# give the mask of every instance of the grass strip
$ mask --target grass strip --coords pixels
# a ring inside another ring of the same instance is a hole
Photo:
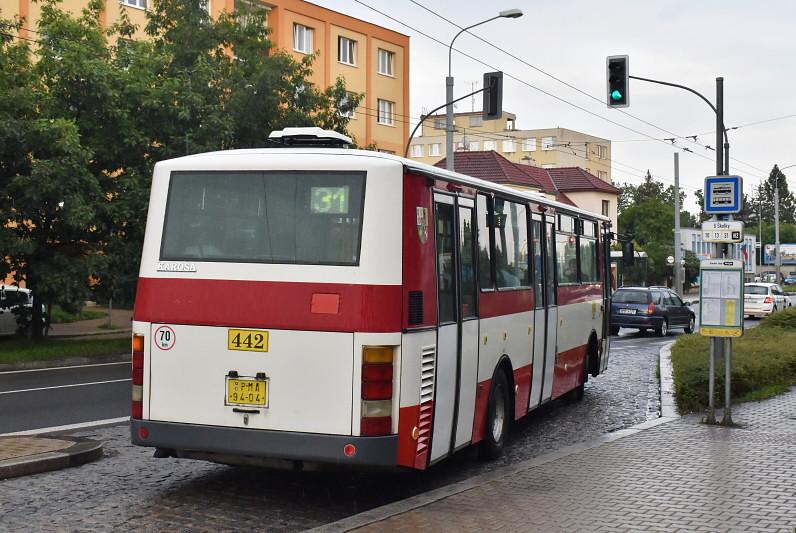
[[[95,319],[107,316],[107,312],[103,311],[87,309],[83,309],[78,313],[71,313],[64,310],[57,305],[52,305],[50,312],[50,322],[54,324],[69,323],[78,321]]]
[[[0,364],[54,360],[76,357],[93,357],[120,354],[130,351],[130,338],[104,339],[70,340],[62,340],[48,339],[34,340],[14,338],[0,340]]]
[[[762,321],[759,327],[746,330],[743,337],[733,340],[731,397],[735,401],[744,401],[765,399],[787,391],[790,386],[796,384],[796,307],[773,314]],[[708,405],[709,338],[695,334],[681,336],[672,347],[673,376],[677,406],[680,413],[703,411]],[[716,373],[714,405],[723,405],[724,377],[724,357],[719,355],[716,359]]]

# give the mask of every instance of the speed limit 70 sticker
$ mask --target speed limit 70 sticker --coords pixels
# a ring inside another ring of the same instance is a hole
[[[168,326],[159,326],[155,331],[153,337],[153,344],[158,348],[162,350],[170,350],[174,345],[176,341],[176,335],[173,329]]]

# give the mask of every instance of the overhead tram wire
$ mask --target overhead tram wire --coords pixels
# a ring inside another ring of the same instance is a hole
[[[467,33],[486,44],[498,50],[512,58],[552,79],[601,104],[605,104],[603,100],[555,76],[536,66],[495,44],[482,38],[468,29]],[[682,140],[691,142],[704,148],[713,149],[708,146],[700,143],[686,136],[679,135],[664,128],[639,117],[622,109],[616,108],[614,109],[627,116]],[[462,29],[458,24],[429,8],[420,3],[416,0],[408,0],[412,3],[443,20],[456,27]],[[755,167],[731,157],[729,158],[751,168]]]

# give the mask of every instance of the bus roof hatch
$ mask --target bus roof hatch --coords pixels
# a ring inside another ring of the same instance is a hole
[[[319,127],[289,127],[282,130],[275,130],[270,133],[269,139],[285,146],[292,146],[299,147],[314,146],[346,148],[353,144],[353,140],[347,136],[331,130],[325,130]]]

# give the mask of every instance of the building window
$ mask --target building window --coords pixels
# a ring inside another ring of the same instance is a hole
[[[599,159],[607,159],[607,155],[608,149],[607,151],[607,146],[603,145],[598,145],[597,148],[597,154]]]
[[[340,116],[353,119],[355,116],[354,108],[352,108],[345,110],[349,105],[350,100],[349,93],[345,94],[338,103],[338,113]]]
[[[542,167],[544,169],[548,169],[555,168],[555,165],[553,164],[543,164]]]
[[[555,141],[555,137],[549,136],[551,137],[543,137],[542,140],[542,150],[553,150],[554,148]]]
[[[391,155],[395,155],[395,151],[383,149],[378,149],[378,152],[383,153],[389,154]]]
[[[607,181],[607,171],[598,171],[597,174],[598,174],[598,178],[603,181]]]
[[[395,53],[390,51],[379,48],[378,51],[378,73],[383,75],[394,76],[394,63]]]
[[[147,9],[147,0],[121,0],[121,3],[124,5],[135,7],[143,9]]]
[[[494,151],[496,148],[496,142],[491,140],[488,140],[483,142],[483,147],[484,151]]]
[[[477,115],[469,117],[469,123],[470,127],[478,127],[482,126],[482,117]]]
[[[471,141],[469,144],[469,151],[479,151],[479,142],[477,141]]]
[[[294,24],[293,28],[294,50],[295,51],[307,54],[313,53],[313,39],[314,29],[298,24]]]
[[[515,144],[514,140],[504,140],[503,143],[503,152],[506,153],[511,153],[515,152]]]
[[[506,125],[506,129],[509,131],[511,131],[515,130],[515,120],[513,119],[507,119]]]
[[[378,115],[377,122],[380,124],[393,126],[394,122],[394,102],[378,99]]]
[[[433,143],[429,145],[429,156],[440,156],[440,150],[441,144],[439,143]]]
[[[523,151],[536,151],[536,138],[527,138],[523,140]]]
[[[446,129],[446,120],[444,119],[435,119],[433,125],[434,129]]]
[[[338,39],[338,62],[354,66],[356,65],[356,60],[357,42],[348,38],[340,36]]]
[[[420,158],[418,157],[423,157],[423,145],[411,145],[411,157]]]
[[[458,141],[456,142],[455,151],[459,152],[464,151],[465,151],[465,145],[464,141]]]
[[[602,214],[605,216],[609,216],[610,205],[610,201],[608,200],[602,200]]]

